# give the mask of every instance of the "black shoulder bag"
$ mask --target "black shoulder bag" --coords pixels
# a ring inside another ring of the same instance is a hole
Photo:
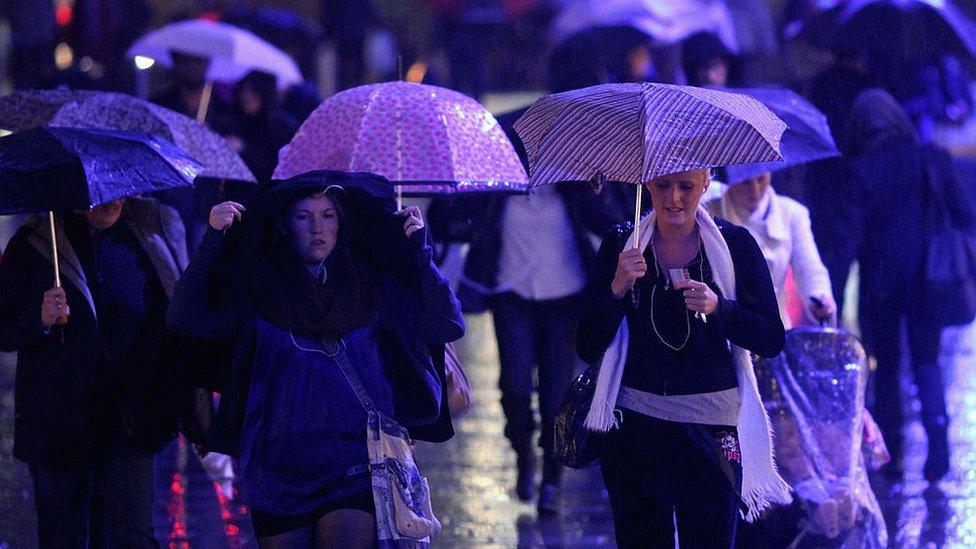
[[[946,185],[959,185],[953,178],[943,178],[937,173],[930,158],[924,158],[926,179],[929,192],[929,212],[930,234],[925,267],[924,308],[933,320],[945,326],[970,324],[976,317],[976,238],[971,227],[960,227],[951,209],[955,206],[948,202]],[[954,194],[960,197],[967,195],[963,192]]]

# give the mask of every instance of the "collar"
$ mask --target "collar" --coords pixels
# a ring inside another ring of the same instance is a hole
[[[790,235],[788,224],[782,209],[782,204],[772,186],[770,186],[760,203],[758,210],[763,212],[761,217],[754,215],[749,219],[744,220],[737,214],[727,190],[723,195],[720,202],[721,210],[721,216],[736,224],[744,226],[757,232],[763,232],[765,237],[775,240],[783,241],[789,239]]]

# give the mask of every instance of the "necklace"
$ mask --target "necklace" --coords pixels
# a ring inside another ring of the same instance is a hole
[[[688,310],[684,311],[684,316],[686,323],[686,333],[683,340],[679,346],[671,345],[659,332],[656,325],[654,307],[655,303],[656,291],[660,274],[654,243],[654,239],[652,234],[650,242],[655,269],[655,280],[652,287],[651,302],[651,323],[653,331],[659,340],[667,347],[675,351],[680,351],[686,346],[690,338],[690,318]],[[700,272],[700,277],[702,281],[704,280],[703,271],[704,258],[699,262]],[[701,255],[701,247],[702,243],[699,236],[698,245],[698,255]]]

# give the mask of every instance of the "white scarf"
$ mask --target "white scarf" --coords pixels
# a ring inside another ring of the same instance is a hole
[[[746,507],[745,519],[751,523],[772,503],[789,503],[791,499],[789,486],[778,474],[773,457],[769,419],[761,400],[749,352],[730,343],[736,368],[741,405],[739,410],[737,428],[741,447],[742,479],[741,495]],[[617,400],[627,356],[628,342],[627,322],[625,317],[601,362],[592,403],[584,425],[592,431],[607,432],[618,425],[613,412]],[[705,252],[712,269],[714,279],[724,298],[735,300],[736,295],[734,265],[727,245],[717,226],[705,209],[699,205],[696,217]],[[640,251],[644,251],[651,240],[655,229],[655,213],[653,210],[640,224]],[[634,238],[632,233],[624,248],[633,248]]]

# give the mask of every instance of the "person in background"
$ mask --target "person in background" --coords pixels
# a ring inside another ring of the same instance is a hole
[[[708,32],[699,32],[685,39],[682,43],[681,61],[686,80],[688,85],[704,87],[709,86],[724,87],[729,85],[730,77],[732,70],[732,55],[716,34]]]
[[[17,351],[14,456],[28,464],[33,483],[40,547],[159,547],[153,535],[154,455],[176,435],[190,393],[178,339],[165,325],[165,312],[176,283],[187,262],[182,223],[174,211],[150,199],[132,198],[104,204],[87,211],[64,213],[57,235],[63,287],[55,287],[47,217],[33,216],[19,230],[6,249],[0,271],[0,351]]]
[[[939,359],[942,329],[949,321],[931,310],[934,304],[926,302],[927,264],[939,201],[951,208],[952,222],[968,232],[976,229],[976,214],[960,186],[950,155],[936,146],[920,144],[909,117],[893,97],[882,89],[869,89],[857,97],[848,118],[841,144],[852,176],[850,189],[839,202],[850,202],[857,214],[845,226],[846,237],[853,242],[852,250],[860,267],[859,317],[866,350],[875,357],[873,412],[893,459],[883,470],[890,479],[899,480],[903,477],[903,407],[900,381],[903,355],[902,326],[907,328],[909,360],[921,407],[921,419],[929,444],[923,474],[928,481],[937,482],[949,472],[950,462],[945,389]]]
[[[772,173],[767,172],[743,179],[736,176],[737,172],[732,166],[726,172],[733,180],[722,197],[711,201],[706,206],[711,214],[747,228],[759,244],[768,265],[776,294],[781,319],[788,330],[794,324],[787,313],[786,277],[791,268],[803,303],[806,323],[826,322],[831,324],[836,322],[836,307],[827,270],[824,266],[814,241],[807,209],[795,200],[777,194],[771,184]]]
[[[483,294],[492,313],[499,350],[501,403],[506,420],[505,435],[516,454],[517,468],[516,492],[519,499],[529,502],[536,496],[537,461],[533,441],[536,430],[532,401],[537,370],[541,431],[538,444],[543,450],[542,484],[538,494],[537,507],[541,515],[557,512],[563,467],[553,458],[553,420],[575,373],[576,357],[574,346],[576,329],[582,310],[581,294],[594,252],[588,233],[598,234],[612,225],[613,219],[605,213],[605,206],[589,187],[575,182],[539,187],[527,196],[494,197],[484,209],[484,219],[471,244],[464,268],[464,283]],[[516,149],[524,161],[524,146],[511,126],[525,110],[498,117]]]
[[[290,141],[298,127],[296,120],[282,108],[274,76],[260,71],[252,71],[235,85],[233,97],[233,107],[237,124],[236,131],[227,137],[237,149],[240,155],[259,181],[269,181],[277,163],[279,149]]]
[[[171,84],[162,92],[151,97],[149,101],[196,119],[202,102],[210,60],[206,58],[177,51],[171,51],[172,66],[169,72]],[[205,120],[205,124],[219,134],[224,135],[235,127],[232,107],[218,94],[212,93],[209,99]]]
[[[169,73],[172,82],[165,91],[150,98],[151,102],[196,119],[206,90],[207,72],[210,63],[209,59],[176,51],[170,51],[173,63]],[[194,249],[205,231],[207,213],[216,199],[211,194],[213,185],[206,186],[198,184],[195,188],[184,188],[168,190],[157,193],[162,202],[176,209],[185,223],[187,235],[187,243],[190,250]],[[238,132],[233,109],[218,93],[213,92],[210,95],[204,124],[220,135],[229,135]]]

